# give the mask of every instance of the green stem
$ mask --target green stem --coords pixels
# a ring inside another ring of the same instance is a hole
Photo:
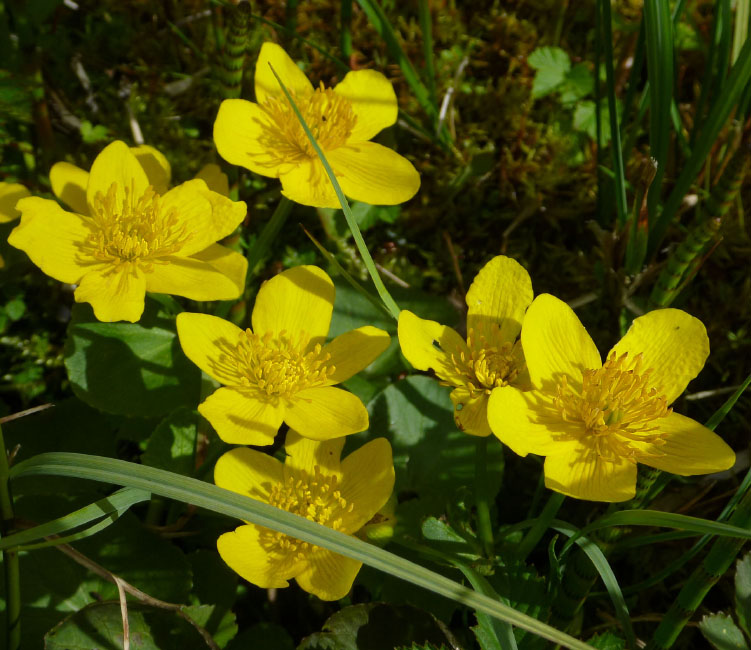
[[[552,492],[545,506],[533,525],[522,540],[519,545],[516,552],[517,557],[520,562],[524,562],[528,556],[536,546],[548,528],[560,509],[566,496],[557,492]]]
[[[256,268],[267,252],[270,246],[284,225],[294,203],[282,195],[279,203],[271,217],[264,227],[255,243],[249,250],[247,255],[248,261],[248,266],[247,277],[250,279],[254,274]]]
[[[3,553],[3,563],[4,567],[7,623],[7,650],[16,650],[20,647],[21,639],[20,614],[21,607],[19,559],[17,551],[6,549]],[[8,459],[1,427],[0,430],[0,515],[2,520],[0,524],[1,533],[4,537],[12,531],[14,516],[12,499],[9,488],[9,468]]]
[[[489,504],[487,498],[487,449],[489,437],[477,437],[475,464],[475,493],[478,533],[485,555],[489,558],[494,557],[494,543]]]

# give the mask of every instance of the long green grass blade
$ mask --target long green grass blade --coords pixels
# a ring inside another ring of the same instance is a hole
[[[421,566],[358,539],[270,505],[192,478],[122,460],[79,454],[58,452],[41,454],[18,464],[11,469],[11,480],[22,477],[46,475],[73,477],[146,490],[155,494],[269,528],[362,562],[367,565],[521,628],[568,648],[583,650],[591,650],[591,646],[501,603],[469,589]]]
[[[737,401],[745,391],[751,383],[751,373],[742,384],[710,418],[706,423],[705,426],[711,430],[714,431],[734,406]]]
[[[354,239],[359,252],[381,299],[393,317],[398,321],[399,313],[399,308],[382,281],[355,219],[348,202],[324,154],[290,94],[272,66],[271,68],[304,131],[320,160],[333,186],[343,211],[346,220]]]
[[[261,232],[251,248],[248,251],[247,257],[248,261],[247,279],[246,282],[250,283],[259,264],[267,254],[273,242],[283,227],[294,205],[292,201],[282,196],[274,212],[269,220],[264,226]]]
[[[749,23],[751,19],[751,0],[737,0],[736,5],[736,9],[731,56],[731,64],[735,63],[742,47],[748,37]]]
[[[721,131],[751,80],[751,38],[744,43],[737,61],[733,67],[720,95],[714,103],[704,123],[700,134],[693,148],[690,158],[686,161],[673,189],[665,203],[663,210],[654,226],[650,226],[650,247],[647,256],[652,257],[658,249],[670,224],[674,218],[684,198],[706,161]]]
[[[353,0],[341,0],[340,7],[340,49],[343,56],[348,59],[352,56],[352,35],[351,30],[352,16]]]
[[[147,501],[150,497],[150,493],[141,489],[125,488],[92,504],[54,520],[8,536],[0,539],[0,550],[24,546],[50,536],[61,534],[112,514],[126,510],[136,503]]]

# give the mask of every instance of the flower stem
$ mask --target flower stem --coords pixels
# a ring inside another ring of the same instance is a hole
[[[551,522],[555,517],[563,503],[565,496],[557,492],[552,492],[545,506],[533,525],[519,544],[516,552],[517,558],[520,562],[524,562],[543,536],[545,532],[550,526]]]
[[[283,227],[294,203],[282,195],[280,201],[270,219],[265,225],[257,239],[253,245],[249,250],[247,255],[248,265],[247,276],[249,280],[254,274],[256,268],[268,250],[271,244]]]
[[[475,471],[475,494],[478,534],[485,554],[489,558],[494,557],[494,543],[489,503],[487,497],[487,449],[489,437],[477,437],[476,442]]]
[[[14,550],[3,550],[3,559],[5,586],[7,625],[6,633],[8,650],[17,650],[20,646],[21,639],[20,616],[21,605],[20,592],[20,577],[18,553]],[[0,429],[0,534],[4,536],[11,532],[14,516],[12,500],[9,489],[9,468],[8,459],[1,428]]]

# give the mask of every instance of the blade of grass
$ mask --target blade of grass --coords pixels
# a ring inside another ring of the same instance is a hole
[[[268,252],[271,245],[283,227],[292,208],[294,203],[282,195],[272,216],[264,226],[260,234],[247,254],[248,265],[246,282],[251,282],[257,266]]]
[[[341,0],[340,7],[340,48],[342,55],[348,60],[352,54],[352,37],[351,30],[352,16],[353,0]]]
[[[720,95],[713,104],[708,116],[704,121],[703,127],[689,158],[685,163],[671,193],[666,201],[662,212],[650,233],[650,247],[647,256],[652,257],[657,251],[670,224],[675,217],[684,198],[706,161],[721,131],[733,110],[746,90],[751,78],[751,39],[748,39],[744,44],[737,61],[733,67]]]
[[[425,76],[431,105],[437,106],[437,99],[435,73],[433,57],[432,19],[429,0],[418,0],[418,8],[419,22],[423,40],[423,53],[425,65]]]
[[[731,64],[735,64],[743,44],[746,40],[748,36],[749,24],[751,17],[751,0],[737,0],[736,5],[736,9],[731,56]]]
[[[384,572],[531,632],[551,641],[576,650],[591,650],[591,646],[514,609],[465,587],[423,567],[361,540],[270,505],[199,480],[158,469],[116,459],[63,452],[41,454],[15,465],[10,472],[11,478],[46,475],[73,477],[146,490],[156,494],[244,521],[249,521],[351,558]]]
[[[398,321],[399,313],[399,308],[382,281],[355,219],[347,200],[324,154],[290,94],[272,65],[271,69],[311,144],[316,152],[333,186],[342,209],[349,228],[352,234],[359,252],[381,299],[393,317]]]
[[[21,643],[21,605],[20,572],[18,553],[7,549],[2,551],[5,593],[6,647],[10,650],[19,650]],[[15,517],[13,503],[10,488],[10,470],[4,438],[0,426],[0,537],[5,538],[12,530],[12,523]]]
[[[666,168],[670,138],[671,107],[673,96],[674,71],[672,22],[669,3],[662,0],[645,0],[644,5],[645,37],[648,77],[650,81],[649,93],[650,99],[650,118],[649,135],[650,155],[657,163],[656,175],[647,195],[647,207],[650,232],[656,220],[661,197],[662,183]]]

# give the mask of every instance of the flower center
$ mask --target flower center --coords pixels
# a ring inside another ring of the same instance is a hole
[[[191,236],[184,224],[180,224],[175,209],[164,211],[159,196],[150,185],[141,196],[135,196],[131,187],[124,188],[125,198],[118,204],[117,198],[118,184],[112,182],[106,194],[98,193],[94,199],[93,212],[90,221],[90,233],[80,247],[83,256],[88,262],[92,258],[119,267],[123,264],[138,264],[142,271],[150,272],[153,268],[153,263],[160,262],[159,258],[178,252]]]
[[[274,485],[271,490],[268,504],[306,518],[335,530],[342,530],[342,514],[352,512],[354,504],[348,503],[341,493],[338,476],[324,474],[316,464],[313,475],[298,472],[296,476],[288,476],[284,483]],[[261,542],[267,550],[297,555],[296,559],[304,559],[305,555],[319,548],[319,547],[270,529],[265,529]]]
[[[629,359],[627,352],[618,357],[613,352],[600,369],[587,369],[583,371],[583,386],[580,395],[568,385],[565,376],[558,384],[555,405],[564,421],[583,423],[585,431],[584,437],[598,456],[605,461],[615,461],[620,457],[633,462],[649,453],[644,450],[644,443],[655,445],[663,444],[662,435],[651,423],[668,415],[672,410],[667,406],[666,397],[650,386],[652,369],[643,369],[641,353]]]
[[[303,330],[296,339],[282,331],[276,336],[271,332],[259,335],[247,330],[242,333],[236,348],[235,359],[244,385],[258,389],[270,396],[278,396],[289,397],[304,389],[324,384],[329,376],[335,371],[335,366],[325,364],[330,358],[329,353],[323,354],[321,345],[317,344],[307,352],[309,337]]]
[[[466,386],[472,398],[478,393],[484,392],[490,394],[493,388],[504,386],[514,382],[520,371],[519,360],[514,354],[514,343],[506,342],[498,346],[490,345],[483,336],[477,342],[473,342],[473,333],[470,329],[467,341],[469,353],[451,354],[454,376],[443,381],[443,385],[460,386]]]
[[[290,92],[305,121],[322,150],[327,151],[343,146],[347,141],[357,121],[351,101],[322,85],[308,96],[299,97]],[[317,155],[286,97],[278,98],[268,97],[262,106],[270,118],[270,124],[262,136],[262,143],[267,150],[273,151],[278,158],[286,162],[297,163],[302,162],[306,159],[316,159]]]

